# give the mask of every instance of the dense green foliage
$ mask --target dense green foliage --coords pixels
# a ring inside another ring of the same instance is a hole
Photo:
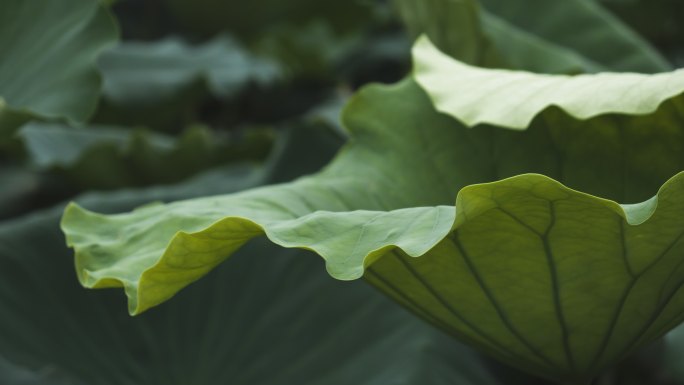
[[[418,384],[684,384],[677,360],[684,346],[681,329],[666,334],[684,320],[684,118],[684,72],[677,70],[683,55],[674,2],[574,0],[420,0],[326,2],[255,0],[250,2],[186,1],[11,0],[0,5],[0,250],[0,382],[11,384]],[[633,15],[647,10],[668,23],[645,23]],[[124,288],[130,317],[119,291],[85,291],[78,283],[88,288]]]

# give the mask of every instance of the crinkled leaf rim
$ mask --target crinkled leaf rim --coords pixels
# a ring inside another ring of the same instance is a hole
[[[336,269],[332,269],[330,260],[310,247],[283,240],[267,227],[247,218],[236,216],[228,216],[216,221],[202,230],[194,232],[177,231],[168,243],[163,254],[154,265],[144,270],[137,281],[126,281],[116,278],[94,279],[84,268],[84,256],[75,246],[75,258],[77,273],[81,284],[87,288],[123,288],[129,300],[128,310],[131,315],[137,315],[175,295],[175,291],[165,299],[152,303],[146,302],[146,292],[138,290],[139,285],[159,266],[165,262],[183,240],[187,238],[199,238],[226,223],[238,223],[249,228],[252,234],[245,242],[263,234],[274,244],[287,248],[297,248],[312,251],[324,259],[328,274],[337,280],[348,281],[362,278],[366,269],[381,257],[395,249],[399,249],[409,256],[416,258],[426,255],[452,232],[478,217],[498,207],[480,207],[471,203],[481,192],[496,188],[518,187],[521,180],[526,180],[531,187],[526,193],[536,196],[534,189],[539,186],[553,188],[569,197],[588,199],[611,210],[624,219],[627,225],[638,226],[645,223],[660,210],[667,210],[667,207],[659,207],[659,197],[663,192],[677,183],[684,183],[684,171],[675,175],[663,184],[653,197],[643,202],[634,204],[620,204],[612,200],[602,198],[570,188],[552,178],[539,174],[527,173],[492,182],[470,185],[463,188],[457,194],[455,206],[437,206],[438,209],[449,210],[453,213],[452,224],[442,235],[431,242],[427,242],[415,250],[408,250],[396,244],[388,244],[367,253],[363,259],[362,265],[347,266],[347,270],[341,272]],[[82,208],[77,204],[72,202],[65,209],[60,226],[65,233],[65,224],[74,215],[81,214],[101,216]],[[342,212],[317,211],[295,219],[300,220],[326,214],[330,215],[351,214],[365,210]],[[67,236],[67,246],[74,248],[74,244]],[[469,206],[467,219],[463,211],[464,206]],[[405,208],[392,211],[412,210],[417,208]]]

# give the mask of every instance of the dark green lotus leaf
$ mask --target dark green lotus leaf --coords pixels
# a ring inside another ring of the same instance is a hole
[[[393,0],[410,34],[414,39],[423,34],[427,35],[444,52],[467,63],[475,65],[495,66],[499,60],[495,56],[491,43],[484,32],[480,16],[480,7],[476,0],[465,1],[453,0]]]
[[[62,124],[33,122],[26,125],[19,131],[18,136],[23,142],[29,157],[34,166],[44,170],[56,170],[68,177],[71,182],[82,188],[112,189],[117,187],[176,182],[205,169],[236,161],[259,161],[265,158],[271,146],[273,135],[265,130],[250,130],[240,139],[218,134],[203,126],[189,127],[177,140],[168,136],[139,129],[133,130],[121,127],[91,126],[86,129],[77,129]]]
[[[450,340],[364,284],[337,282],[320,273],[321,262],[305,251],[277,248],[264,242],[248,244],[237,256],[162,307],[135,318],[127,317],[120,292],[97,293],[85,291],[75,282],[70,249],[65,246],[58,225],[62,206],[19,219],[0,223],[0,322],[0,355],[22,367],[21,378],[37,378],[39,373],[61,374],[68,384],[109,385],[309,384],[316,385],[442,385],[449,384],[482,385],[512,384],[498,379],[489,371],[490,363],[471,350]],[[78,201],[86,207],[108,212],[123,211],[152,200],[166,201],[230,192],[312,170],[330,155],[331,141],[309,132],[294,131],[267,169],[233,168],[212,172],[178,186],[82,196]],[[0,383],[16,385],[54,385],[54,382],[11,383],[17,372],[1,370]],[[528,385],[536,381],[523,375],[518,383]],[[297,145],[307,146],[304,152]]]
[[[398,9],[413,38],[426,34],[442,52],[469,64],[495,68],[503,67],[553,73],[564,73],[581,71],[594,72],[603,67],[565,47],[553,44],[534,34],[516,26],[479,7],[475,0],[464,1],[452,0],[395,0]]]
[[[520,69],[545,73],[562,73],[597,72],[610,69],[608,65],[602,65],[570,48],[547,40],[540,36],[512,24],[505,19],[483,9],[480,13],[485,31],[497,51],[499,56],[505,59],[506,68]]]
[[[110,14],[99,2],[91,0],[5,0],[0,5],[0,46],[3,50],[0,66],[0,135],[18,126],[12,125],[3,117],[6,113],[30,115],[48,118],[63,118],[73,122],[82,122],[93,113],[100,91],[100,77],[95,67],[96,58],[104,49],[113,44],[117,37],[117,28]]]
[[[16,165],[7,165],[0,163],[0,186],[3,186],[0,190],[0,220],[17,215],[30,208],[32,204],[32,197],[39,188],[44,187],[40,176],[36,173],[22,168]]]
[[[562,29],[557,31],[545,24],[549,16],[546,7],[542,10],[536,5],[528,5],[524,1],[501,7],[497,4],[483,10],[475,0],[460,1],[456,0],[394,0],[413,37],[426,34],[440,50],[457,59],[469,64],[488,67],[520,69],[549,73],[598,72],[608,70],[640,70],[650,72],[670,69],[667,63],[648,45],[598,6],[586,6],[580,2],[570,1],[562,5],[567,12],[553,26],[560,24],[579,25],[597,32],[590,38],[573,40],[561,35]],[[615,47],[607,61],[593,54],[604,52],[606,46]],[[518,9],[526,11],[527,18],[519,20],[509,20]],[[544,17],[529,17],[529,10],[539,11]]]
[[[621,18],[642,36],[646,38],[663,53],[675,62],[677,66],[682,66],[684,58],[684,47],[680,44],[684,37],[684,3],[678,0],[593,0],[598,2]]]
[[[569,49],[593,63],[597,63],[607,69],[614,71],[630,71],[650,73],[672,70],[672,66],[656,49],[617,18],[595,1],[579,0],[527,0],[514,2],[505,0],[481,0],[481,4],[490,12],[506,22],[534,35],[553,45]]]
[[[288,77],[324,78],[331,76],[335,67],[347,53],[356,47],[368,43],[358,35],[338,35],[330,25],[319,20],[303,24],[279,26],[258,40],[255,44],[255,50],[267,57],[271,57],[281,63]]]
[[[219,97],[230,97],[252,82],[261,84],[271,82],[280,77],[280,69],[275,63],[251,55],[233,39],[225,35],[220,35],[201,45],[194,46],[176,38],[168,38],[153,42],[126,42],[103,54],[98,63],[104,77],[103,92],[105,98],[114,103],[123,105],[156,104],[173,98],[200,80],[204,80],[212,93]]]

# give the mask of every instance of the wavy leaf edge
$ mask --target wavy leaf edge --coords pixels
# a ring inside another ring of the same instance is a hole
[[[684,188],[684,172],[680,172],[664,183],[652,198],[640,203],[622,205],[612,200],[605,199],[570,188],[552,178],[539,174],[527,173],[496,181],[466,186],[457,193],[455,206],[442,206],[406,208],[384,212],[359,210],[343,212],[318,211],[290,220],[284,220],[283,223],[324,216],[354,215],[358,213],[372,213],[378,215],[393,213],[432,210],[447,213],[447,217],[435,224],[431,232],[432,239],[422,242],[420,246],[401,244],[405,238],[367,251],[359,264],[338,263],[312,245],[288,241],[277,235],[278,225],[270,226],[253,219],[237,216],[227,216],[196,232],[177,231],[169,241],[163,253],[154,265],[146,268],[136,282],[110,277],[98,277],[84,267],[83,245],[73,239],[74,233],[69,230],[70,224],[83,218],[96,219],[129,215],[129,213],[110,215],[98,214],[85,209],[73,202],[65,208],[60,226],[66,237],[68,246],[74,249],[77,274],[80,282],[86,288],[123,288],[128,298],[129,314],[135,316],[169,299],[189,283],[184,281],[170,292],[160,294],[155,289],[155,279],[161,276],[167,279],[172,276],[173,271],[166,271],[184,251],[184,244],[191,240],[211,239],[223,244],[225,252],[205,263],[194,267],[182,266],[183,269],[193,269],[198,272],[191,282],[199,279],[219,264],[231,256],[234,251],[253,238],[264,235],[273,243],[286,248],[298,248],[314,252],[324,260],[328,274],[337,280],[348,281],[361,278],[369,266],[394,249],[399,249],[412,258],[422,257],[452,233],[476,218],[499,206],[476,203],[477,197],[491,189],[512,188],[522,189],[525,193],[535,196],[535,190],[541,187],[554,189],[559,197],[572,197],[586,200],[609,209],[623,218],[626,225],[639,226],[647,222],[658,212],[668,208],[658,202],[664,193],[678,184]],[[221,228],[234,225],[243,229],[243,235],[228,232],[223,240],[214,238],[209,233],[220,232]],[[146,204],[131,213],[150,206]]]
[[[425,34],[415,41],[412,51],[414,65],[413,76],[429,97],[437,111],[453,117],[468,127],[489,124],[513,130],[526,130],[534,120],[551,108],[557,108],[576,120],[586,120],[608,114],[649,115],[657,112],[665,102],[684,95],[684,68],[655,74],[606,72],[573,75],[541,74],[523,70],[491,69],[469,65],[453,58],[440,51]],[[493,113],[491,108],[478,107],[501,98],[503,92],[509,100],[504,107]],[[601,88],[591,85],[602,82],[611,85],[605,94],[615,93],[616,89],[623,93],[620,98],[607,97],[600,101]],[[444,83],[445,78],[466,80],[461,82],[466,91],[454,92],[453,84]],[[483,79],[505,79],[498,82],[501,87],[493,89],[481,85]],[[635,98],[635,89],[640,92],[635,103],[625,103],[623,96],[630,93]],[[566,88],[564,93],[548,94],[549,88],[554,85]],[[453,101],[461,95],[466,93],[468,102]],[[512,102],[514,96],[528,96],[520,98],[521,102]],[[525,95],[531,89],[538,97],[535,101],[532,94]],[[520,90],[519,84],[525,84],[527,89]],[[581,90],[573,95],[572,89]],[[473,83],[472,78],[481,80]],[[582,85],[589,91],[582,91]],[[645,97],[642,92],[646,87],[646,93]],[[471,77],[470,85],[466,77]],[[473,96],[473,91],[481,94]]]

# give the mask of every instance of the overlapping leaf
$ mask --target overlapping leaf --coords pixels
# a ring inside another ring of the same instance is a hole
[[[82,122],[91,115],[96,105],[100,88],[100,78],[95,67],[96,58],[102,50],[113,44],[117,36],[117,30],[111,15],[99,2],[90,0],[66,0],[52,1],[30,0],[6,0],[0,6],[0,43],[2,59],[0,63],[0,134],[9,132],[18,126],[17,116],[37,116],[49,118],[63,118],[73,122]],[[15,115],[14,119],[6,119],[6,115]]]

